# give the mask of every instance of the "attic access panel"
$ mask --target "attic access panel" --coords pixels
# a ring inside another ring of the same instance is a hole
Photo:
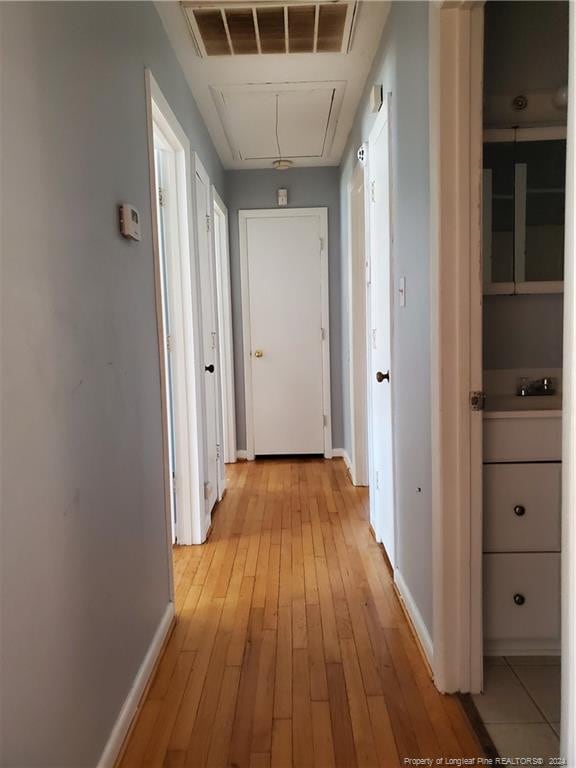
[[[227,2],[223,4],[212,0],[186,0],[180,3],[186,18],[196,50],[201,57],[255,54],[337,53],[345,53],[349,51],[358,0],[320,0],[316,2],[280,3],[263,1],[244,4]]]
[[[284,159],[321,159],[330,151],[345,86],[343,82],[307,82],[303,83],[263,84],[213,87],[212,92],[234,159],[248,161]]]

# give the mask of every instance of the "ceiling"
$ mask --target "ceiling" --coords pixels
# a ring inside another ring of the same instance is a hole
[[[283,3],[279,0],[211,2],[196,0],[184,3],[158,2],[156,6],[223,164],[226,169],[270,168],[274,159],[289,159],[297,167],[339,164],[391,4],[377,0],[327,2],[320,1]]]

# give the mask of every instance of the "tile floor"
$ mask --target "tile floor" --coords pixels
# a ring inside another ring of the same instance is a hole
[[[483,694],[473,696],[474,703],[501,757],[539,757],[546,758],[557,757],[559,752],[560,690],[560,656],[527,657],[486,657],[485,662],[485,689]]]

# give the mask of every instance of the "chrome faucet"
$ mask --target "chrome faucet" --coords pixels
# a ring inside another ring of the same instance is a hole
[[[530,396],[553,395],[556,391],[552,377],[545,377],[538,379],[530,379],[527,377],[522,377],[518,379],[517,386],[517,395],[523,397]]]

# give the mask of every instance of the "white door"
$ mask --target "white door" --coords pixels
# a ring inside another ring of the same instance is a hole
[[[250,370],[247,380],[248,399],[247,425],[249,452],[257,455],[278,454],[325,454],[325,431],[328,420],[326,407],[329,383],[325,362],[328,358],[327,299],[327,282],[324,245],[325,241],[326,211],[312,209],[280,212],[241,212],[241,228],[243,232],[244,284],[245,343],[248,347],[246,360]]]
[[[198,253],[200,277],[200,295],[203,351],[202,372],[204,379],[204,401],[205,443],[204,448],[205,466],[205,489],[206,511],[210,512],[221,495],[219,484],[220,443],[219,436],[219,371],[215,276],[210,231],[210,212],[211,190],[209,179],[198,160],[196,166],[196,198],[198,237]]]
[[[391,368],[391,259],[389,156],[389,126],[387,104],[385,101],[369,139],[370,219],[370,265],[369,270],[370,330],[369,347],[370,351],[369,382],[371,421],[370,437],[371,449],[370,512],[372,526],[378,539],[382,542],[393,568],[395,563],[395,540],[391,382],[393,375]]]

